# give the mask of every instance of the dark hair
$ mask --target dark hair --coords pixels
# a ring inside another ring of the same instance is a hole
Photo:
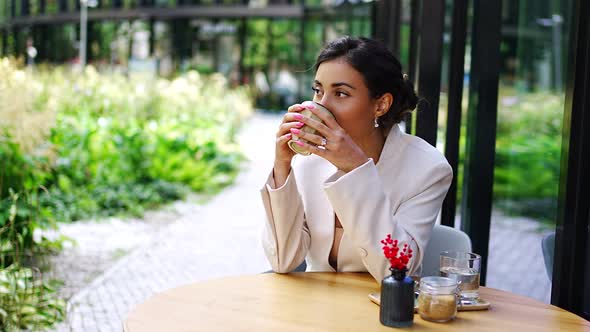
[[[375,40],[367,38],[352,38],[347,36],[332,41],[326,45],[319,55],[314,66],[317,71],[321,63],[339,58],[343,58],[356,70],[361,73],[368,88],[372,98],[378,98],[387,93],[391,93],[394,99],[389,111],[378,119],[379,124],[387,129],[404,120],[405,116],[417,107],[418,98],[411,81],[403,74],[400,62],[383,44]]]

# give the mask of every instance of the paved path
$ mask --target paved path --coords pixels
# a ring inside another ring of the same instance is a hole
[[[507,217],[497,212],[492,214],[492,222],[490,233],[488,272],[486,285],[492,287],[531,297],[550,304],[551,285],[545,268],[541,246],[542,237],[549,231],[538,222],[525,218],[517,218]]]
[[[75,275],[98,276],[91,282],[80,277],[71,278],[69,283],[75,285],[63,293],[69,298],[70,307],[67,321],[57,327],[56,331],[121,331],[122,322],[133,307],[160,291],[196,281],[230,275],[262,272],[270,268],[263,255],[259,240],[264,212],[259,198],[258,189],[264,181],[272,164],[274,134],[280,118],[276,115],[256,114],[245,126],[239,139],[246,154],[250,159],[234,185],[203,205],[189,202],[177,202],[159,215],[148,215],[145,222],[136,220],[126,224],[113,219],[104,223],[74,224],[62,230],[79,240],[80,246],[65,251],[57,262],[57,274],[62,276]],[[546,300],[549,288],[540,253],[540,233],[533,229],[536,223],[525,220],[515,228],[510,220],[497,215],[498,222],[493,222],[490,249],[490,263],[488,285]],[[85,266],[92,272],[76,267],[76,261],[84,257],[74,253],[82,251],[90,257]]]
[[[57,331],[120,331],[122,322],[132,308],[159,291],[200,280],[236,274],[257,273],[270,269],[260,246],[260,236],[264,213],[258,192],[271,167],[274,147],[273,142],[279,119],[276,115],[256,114],[246,125],[240,135],[243,150],[250,160],[234,184],[203,206],[190,208],[176,221],[160,229],[129,255],[119,260],[108,270],[70,299],[70,310],[67,321],[58,327]]]

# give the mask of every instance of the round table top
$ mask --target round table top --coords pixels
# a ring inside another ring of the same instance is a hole
[[[368,293],[379,291],[379,286],[368,273],[306,273],[276,274],[272,273],[231,277],[194,283],[157,294],[132,310],[124,324],[124,330],[128,332],[171,331],[251,331],[255,330],[272,331],[392,331],[379,322],[379,307],[368,299]],[[480,296],[491,303],[490,309],[481,311],[460,311],[454,321],[443,323],[434,323],[422,320],[417,313],[414,319],[414,325],[407,329],[421,331],[431,330],[476,331],[590,331],[590,322],[570,312],[526,297],[490,288],[480,287]]]

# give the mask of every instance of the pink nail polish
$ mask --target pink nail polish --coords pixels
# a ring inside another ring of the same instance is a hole
[[[290,129],[291,133],[292,133],[296,135],[300,134],[300,130],[295,128],[292,128]]]
[[[303,147],[304,145],[304,143],[300,141],[296,141],[295,143],[300,146]]]
[[[309,104],[305,106],[307,107],[305,108],[311,109],[315,109],[315,105],[311,104]]]
[[[301,128],[304,124],[305,123],[299,122],[295,125],[295,126],[299,128]]]
[[[292,134],[291,133],[288,133],[284,136],[287,136],[285,137],[290,139],[292,136]]]
[[[304,119],[303,118],[303,115],[299,114],[296,114],[294,115],[295,119],[300,120]]]

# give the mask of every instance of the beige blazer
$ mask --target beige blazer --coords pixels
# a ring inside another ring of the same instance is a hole
[[[368,272],[379,282],[390,273],[388,262],[383,255],[381,241],[390,232],[393,238],[409,244],[414,251],[414,255],[409,264],[410,274],[419,274],[424,252],[444,198],[451,183],[452,169],[442,154],[422,139],[402,132],[395,124],[387,137],[377,165],[371,160],[346,174],[339,170],[328,161],[316,155],[294,157],[292,164],[292,170],[285,184],[279,188],[275,188],[272,172],[261,191],[262,199],[267,216],[262,241],[265,254],[274,271],[280,273],[288,273],[306,260],[308,271],[334,271],[328,260],[334,237],[335,213],[339,218],[344,230],[338,253],[337,267],[340,272]]]

